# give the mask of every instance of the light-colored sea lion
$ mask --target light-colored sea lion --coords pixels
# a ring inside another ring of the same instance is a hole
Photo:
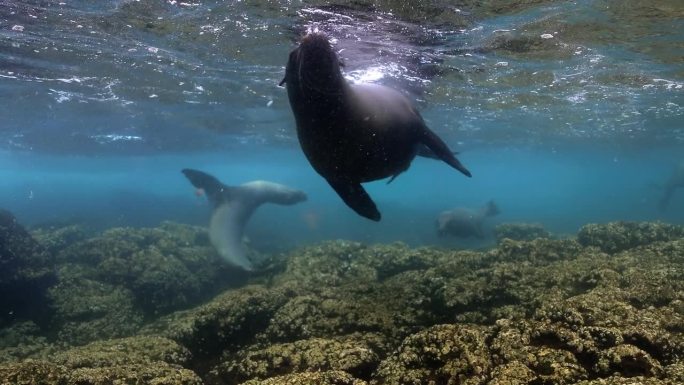
[[[214,177],[198,170],[184,169],[183,173],[196,188],[203,190],[212,206],[213,210],[209,226],[209,236],[212,244],[223,258],[228,262],[249,271],[254,269],[252,262],[248,259],[242,240],[245,225],[256,209],[264,203],[273,203],[281,205],[292,205],[308,199],[304,192],[279,184],[261,180],[249,182],[238,186],[227,186]]]
[[[675,191],[680,188],[684,188],[684,161],[681,161],[670,176],[663,187],[663,194],[659,202],[659,207],[662,211],[666,209]]]
[[[378,222],[382,217],[375,204],[360,184],[389,177],[394,178],[409,168],[411,162],[417,154],[438,158],[470,177],[471,173],[463,166],[444,142],[427,127],[420,114],[406,97],[396,90],[375,84],[349,84],[342,75],[339,59],[325,35],[318,33],[311,33],[304,37],[300,45],[290,53],[285,76],[281,84],[286,83],[289,100],[296,121],[298,138],[304,153],[315,170],[325,178],[346,204],[360,215]]]
[[[443,236],[449,235],[454,237],[465,238],[473,237],[478,238],[484,238],[484,233],[482,228],[482,224],[485,218],[497,215],[500,212],[497,206],[493,201],[489,201],[485,206],[477,210],[462,208],[458,208],[440,213],[436,221],[437,227],[438,235]]]

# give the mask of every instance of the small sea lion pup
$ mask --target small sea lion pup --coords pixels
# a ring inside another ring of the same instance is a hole
[[[482,228],[482,224],[485,218],[497,215],[501,212],[498,207],[493,201],[489,201],[484,207],[476,210],[465,208],[458,208],[440,213],[436,221],[438,235],[443,237],[447,235],[460,238],[467,238],[471,237],[480,238],[484,238],[484,232]]]
[[[394,178],[409,168],[411,161],[418,155],[440,159],[469,177],[471,173],[463,166],[444,142],[427,127],[420,114],[406,97],[396,90],[376,84],[349,84],[342,75],[339,60],[327,37],[320,33],[311,33],[304,37],[299,46],[290,53],[285,76],[280,85],[286,83],[289,100],[296,122],[298,139],[304,153],[315,170],[324,177],[345,203],[360,215],[378,222],[381,216],[374,202],[360,184],[388,177]]]

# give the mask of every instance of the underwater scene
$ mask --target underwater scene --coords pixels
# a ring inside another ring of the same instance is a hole
[[[477,1],[153,0],[0,0],[0,384],[114,385],[405,385],[684,385],[684,3],[680,0]]]

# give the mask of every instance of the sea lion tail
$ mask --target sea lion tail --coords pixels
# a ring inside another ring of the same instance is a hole
[[[500,212],[500,210],[496,204],[493,200],[491,200],[486,204],[485,209],[485,215],[486,217],[498,215]]]
[[[424,127],[422,135],[421,142],[426,146],[440,159],[470,178],[472,175],[454,155],[447,145],[440,137],[427,127]]]
[[[194,187],[204,190],[210,202],[215,205],[220,203],[221,194],[227,191],[228,187],[221,183],[218,179],[211,175],[198,170],[190,169],[183,169],[182,172],[188,179]]]

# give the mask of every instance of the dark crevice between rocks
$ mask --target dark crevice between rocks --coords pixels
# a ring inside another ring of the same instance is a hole
[[[485,319],[484,325],[491,325],[499,318],[492,314],[492,310],[506,306],[520,306],[520,299],[509,293],[504,289],[496,289],[484,294],[482,299],[471,301],[465,304],[460,304],[455,306],[449,307],[445,304],[441,304],[440,311],[435,313],[443,315],[441,322],[454,322],[454,315],[475,312],[482,314]]]
[[[652,357],[660,362],[667,361],[666,352],[661,350],[662,346],[661,344],[659,347],[658,343],[652,343],[652,341],[646,337],[637,333],[633,333],[629,334],[623,334],[623,338],[625,342],[635,346],[640,349],[648,353]]]
[[[588,379],[594,379],[600,377],[595,374],[595,368],[598,361],[598,355],[596,351],[586,349],[579,351],[571,346],[570,346],[556,334],[552,332],[543,332],[538,335],[531,337],[530,341],[530,345],[540,347],[545,347],[553,349],[568,351],[574,355],[577,361],[585,370],[588,374]],[[547,384],[544,382],[540,382],[540,384]],[[537,373],[543,375],[544,373]]]
[[[198,375],[208,384],[224,385],[224,380],[217,378],[209,372],[221,362],[225,351],[237,352],[241,348],[254,343],[255,336],[267,328],[277,308],[272,308],[259,312],[251,314],[246,314],[239,328],[227,333],[222,328],[221,319],[214,319],[197,327],[197,331],[186,337],[176,341],[186,347],[193,355],[187,367]]]
[[[626,377],[653,377],[653,367],[650,362],[642,357],[627,356],[621,358],[619,363],[615,363],[611,364],[611,371],[617,372]]]

